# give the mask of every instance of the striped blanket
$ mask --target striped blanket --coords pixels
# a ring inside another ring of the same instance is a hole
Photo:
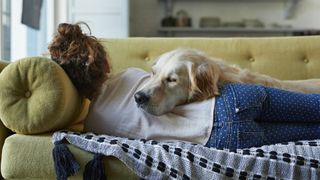
[[[122,138],[106,135],[99,135],[91,133],[81,133],[66,131],[60,131],[53,134],[53,142],[56,146],[53,153],[57,175],[57,179],[66,179],[79,170],[79,166],[76,161],[72,159],[72,155],[66,155],[66,147],[62,147],[65,141],[77,147],[95,154],[95,159],[88,163],[84,175],[84,179],[105,179],[103,170],[97,171],[99,168],[99,161],[101,156],[114,156],[123,162],[126,166],[132,170],[142,179],[246,179],[320,179],[320,170],[319,166],[320,156],[320,140],[294,142],[264,146],[258,148],[242,149],[235,152],[204,147],[204,146],[181,141],[169,142],[162,142],[151,140]]]

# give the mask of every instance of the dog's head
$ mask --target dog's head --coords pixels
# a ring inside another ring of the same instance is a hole
[[[205,54],[199,51],[192,49],[183,49],[179,48],[161,55],[152,67],[152,73],[151,77],[145,85],[140,90],[135,93],[135,100],[138,106],[142,108],[149,113],[155,115],[161,115],[171,111],[175,106],[194,101],[200,101],[219,94],[218,87],[218,83],[220,72],[219,66]]]

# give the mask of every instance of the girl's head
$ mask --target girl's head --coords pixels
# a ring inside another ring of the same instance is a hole
[[[82,32],[80,25],[83,24],[87,26],[90,32],[89,28],[86,24],[82,23],[72,24],[63,23],[58,26],[57,32],[48,48],[52,59],[60,65],[65,71],[81,95],[91,100],[95,98],[99,94],[100,88],[105,80],[107,79],[107,75],[110,71],[110,67],[108,63],[108,57],[106,52],[104,48],[98,41],[94,36],[88,35]]]

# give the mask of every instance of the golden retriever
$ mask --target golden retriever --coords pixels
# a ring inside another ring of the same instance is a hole
[[[315,79],[295,81],[285,81],[276,79],[269,76],[253,72],[246,69],[242,69],[234,65],[230,65],[221,60],[209,57],[209,56],[199,50],[178,48],[163,54],[158,58],[152,68],[152,73],[151,77],[142,88],[135,93],[134,97],[137,105],[149,113],[155,115],[161,115],[172,110],[175,106],[191,102],[204,100],[214,96],[219,95],[219,87],[226,83],[235,82],[242,83],[259,84],[293,91],[309,93],[320,93],[320,80]]]

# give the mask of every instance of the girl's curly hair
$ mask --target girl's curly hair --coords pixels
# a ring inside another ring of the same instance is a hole
[[[110,67],[108,63],[109,58],[104,48],[98,41],[96,37],[83,33],[80,25],[82,24],[86,25],[90,32],[90,29],[88,25],[84,23],[69,24],[67,23],[60,23],[57,29],[57,32],[48,48],[51,56],[51,59],[56,62],[62,67],[69,77],[81,95],[91,100],[96,98],[104,81],[107,79],[107,75],[110,71]]]

